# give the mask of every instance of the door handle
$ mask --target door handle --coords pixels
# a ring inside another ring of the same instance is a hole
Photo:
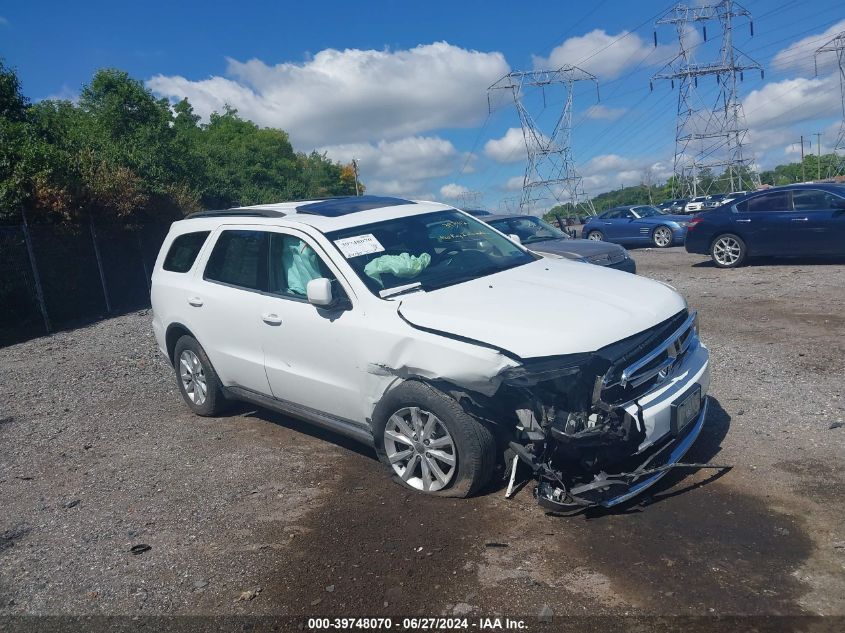
[[[187,300],[188,304],[195,307],[201,307],[203,304],[203,300],[199,297],[189,297]]]
[[[791,218],[791,221],[794,222],[804,222],[808,221],[808,218],[806,217],[802,217],[804,218]]]
[[[269,325],[281,325],[282,321],[281,317],[274,313],[264,313],[260,316],[262,320]]]
[[[736,219],[736,222],[749,223],[751,222],[751,219]]]
[[[604,222],[604,225],[612,225],[612,223],[610,222]]]

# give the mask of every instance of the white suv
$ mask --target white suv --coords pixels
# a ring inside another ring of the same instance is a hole
[[[539,257],[468,214],[438,203],[365,196],[197,213],[173,224],[156,262],[152,286],[153,325],[158,344],[176,370],[179,388],[188,406],[199,415],[218,415],[228,399],[240,399],[295,416],[371,444],[400,484],[427,493],[464,497],[481,489],[495,473],[523,461],[538,480],[536,493],[543,504],[556,509],[594,504],[615,505],[651,485],[681,459],[704,425],[709,378],[707,349],[698,340],[696,319],[677,292],[661,283],[598,266]]]

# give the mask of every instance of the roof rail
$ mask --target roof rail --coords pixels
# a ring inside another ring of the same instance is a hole
[[[201,211],[189,214],[185,219],[224,217],[256,217],[273,218],[284,217],[285,213],[276,210],[262,209],[230,209],[226,210],[215,210]]]

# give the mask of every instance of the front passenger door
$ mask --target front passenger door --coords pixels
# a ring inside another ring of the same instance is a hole
[[[801,242],[800,246],[804,254],[845,255],[845,199],[827,191],[808,189],[797,190],[793,190],[793,202],[796,221],[796,240]]]
[[[321,248],[309,237],[293,230],[278,230],[270,233],[269,290],[263,311],[268,317],[262,334],[267,378],[275,398],[358,423],[364,423],[363,381],[365,373],[360,346],[365,338],[357,333],[364,327],[362,310],[353,306],[350,288],[341,283],[339,271],[331,265]],[[334,297],[339,298],[336,308],[319,308],[307,302],[306,291],[308,281],[321,277],[330,278]]]

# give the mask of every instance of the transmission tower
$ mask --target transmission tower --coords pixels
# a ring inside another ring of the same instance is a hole
[[[521,196],[509,196],[500,199],[498,206],[498,211],[509,214],[517,213],[520,210]]]
[[[575,210],[581,204],[594,214],[592,203],[583,190],[581,177],[576,170],[571,148],[573,90],[577,81],[591,81],[595,83],[598,96],[598,83],[595,76],[577,67],[568,65],[555,70],[517,71],[509,73],[488,88],[488,107],[492,92],[499,90],[510,91],[520,119],[527,155],[520,207],[521,213],[529,213],[536,208],[543,208],[538,203],[544,200],[570,203]],[[526,106],[525,93],[526,88],[540,88],[545,105],[546,90],[553,86],[563,86],[565,91],[564,106],[550,134],[544,134]]]
[[[836,174],[829,174],[829,176],[834,175],[839,175],[845,173],[845,31],[843,31],[815,51],[814,59],[816,75],[818,75],[818,55],[826,53],[836,53],[838,64],[840,89],[842,110],[842,120],[836,142],[834,146],[834,152],[838,158],[836,168]]]
[[[679,43],[679,53],[651,80],[669,80],[673,88],[676,80],[679,84],[675,146],[673,196],[686,197],[706,194],[712,180],[700,184],[702,170],[723,172],[729,181],[731,191],[753,189],[760,186],[759,176],[756,171],[753,157],[744,146],[747,127],[737,88],[737,80],[743,81],[745,71],[756,70],[763,76],[763,67],[733,46],[733,21],[737,18],[747,18],[753,37],[753,25],[749,11],[732,0],[724,0],[712,4],[689,6],[678,4],[657,20],[656,25],[674,25]],[[707,22],[719,22],[723,31],[719,59],[713,62],[697,63],[692,60],[692,47],[685,41],[694,26],[702,24],[703,38],[707,42]],[[697,91],[699,78],[714,76],[719,88],[717,98],[710,107],[705,106]],[[657,47],[656,30],[654,40]]]
[[[461,209],[475,209],[480,207],[483,197],[483,193],[478,191],[465,191],[455,195],[456,206]]]

